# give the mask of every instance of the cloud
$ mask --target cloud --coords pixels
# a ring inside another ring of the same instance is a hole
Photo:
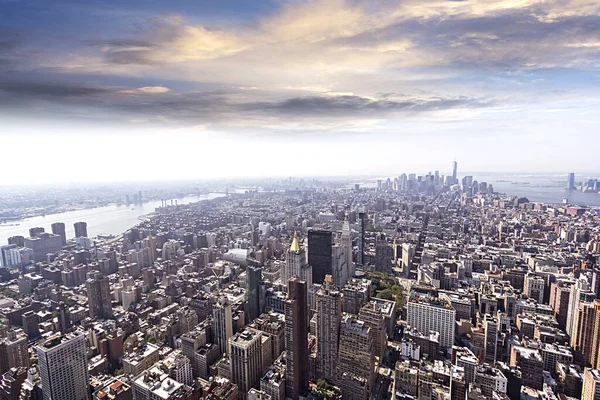
[[[170,91],[170,89],[163,86],[144,86],[146,87],[142,87],[135,89],[130,89],[120,90],[119,93],[128,94],[159,94],[166,93]]]

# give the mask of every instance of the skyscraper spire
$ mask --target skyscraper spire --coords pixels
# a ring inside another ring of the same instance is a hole
[[[300,251],[299,242],[298,243],[297,233],[295,232],[294,231],[294,235],[290,249],[290,251],[295,252],[297,252],[296,253]]]

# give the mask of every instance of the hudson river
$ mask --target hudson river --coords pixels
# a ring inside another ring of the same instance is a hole
[[[46,232],[51,232],[51,224],[55,222],[65,222],[67,240],[74,237],[74,223],[80,221],[87,222],[88,237],[94,237],[100,234],[110,234],[119,235],[140,222],[139,217],[154,212],[156,208],[161,206],[161,200],[141,204],[119,205],[112,205],[101,207],[67,212],[29,218],[0,225],[0,246],[6,244],[9,237],[17,235],[28,237],[30,228],[37,227],[44,227]],[[220,193],[211,193],[206,195],[182,197],[176,200],[179,205],[217,198],[225,195]]]

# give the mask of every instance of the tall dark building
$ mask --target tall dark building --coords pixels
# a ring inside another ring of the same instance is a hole
[[[326,275],[332,275],[332,232],[324,230],[310,230],[308,233],[308,263],[312,266],[313,282],[323,282]]]
[[[36,237],[40,234],[45,232],[45,229],[41,227],[35,227],[29,229],[29,236],[32,237]]]
[[[85,222],[76,222],[75,224],[74,222],[75,237],[88,237],[87,230],[87,223]]]
[[[569,173],[568,177],[567,188],[568,190],[572,190],[575,189],[575,177],[574,173]]]
[[[56,222],[51,225],[52,233],[57,235],[61,237],[63,247],[66,243],[66,233],[65,224],[61,222]]]
[[[308,314],[307,283],[296,276],[292,278],[288,281],[288,297],[284,302],[285,322],[286,369],[286,396],[291,398],[296,399],[308,389],[308,367],[309,363],[308,350]]]
[[[366,214],[362,211],[358,213],[358,229],[359,233],[358,242],[358,248],[357,263],[360,265],[364,265],[364,241],[366,225]]]
[[[255,266],[248,266],[246,270],[247,278],[248,307],[248,322],[250,322],[257,318],[261,314],[260,299],[260,295],[261,291],[260,288],[262,281],[262,268]]]
[[[69,331],[72,325],[71,320],[70,313],[68,305],[61,301],[58,305],[57,309],[58,313],[58,320],[59,330],[61,333],[65,333]]]
[[[98,271],[93,271],[88,274],[88,278],[86,282],[90,317],[93,318],[109,318],[113,317],[110,293],[110,284],[108,278]]]

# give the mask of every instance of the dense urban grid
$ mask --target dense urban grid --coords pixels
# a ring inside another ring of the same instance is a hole
[[[256,189],[182,206],[165,202],[136,226],[117,236],[88,238],[86,221],[74,223],[75,238],[67,237],[64,222],[32,229],[0,246],[0,375],[0,394],[4,399],[77,400],[151,400],[418,399],[573,399],[600,400],[600,209],[565,204],[544,204],[494,192],[492,185],[470,176],[459,177],[455,161],[450,175],[412,173],[378,181],[375,189],[289,178],[268,191]],[[597,182],[587,182],[579,190],[597,189]],[[575,189],[574,176],[566,177],[566,188]]]

